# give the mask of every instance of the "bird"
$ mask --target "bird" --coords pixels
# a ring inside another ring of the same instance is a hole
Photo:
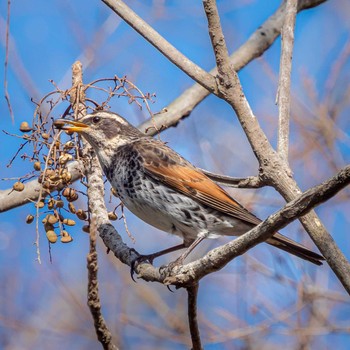
[[[159,139],[154,138],[143,133],[118,114],[110,111],[98,110],[77,120],[59,119],[54,122],[56,128],[80,134],[92,147],[97,156],[104,173],[123,205],[143,221],[158,229],[182,237],[183,243],[152,254],[139,256],[138,262],[146,260],[151,263],[159,256],[181,249],[187,248],[172,264],[181,265],[194,248],[202,241],[207,238],[214,238],[220,236],[240,236],[259,224],[261,220],[238,202],[221,187],[213,181],[199,169]],[[322,265],[323,256],[288,238],[277,232],[267,239],[266,243],[317,265]]]

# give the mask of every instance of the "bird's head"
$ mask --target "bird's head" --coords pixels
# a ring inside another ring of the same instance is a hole
[[[146,136],[116,113],[105,111],[99,111],[87,115],[75,121],[63,119],[56,120],[54,124],[56,128],[71,132],[76,132],[82,135],[92,146],[96,150],[109,148],[111,147],[115,149],[120,146],[125,144],[136,138],[142,137]]]

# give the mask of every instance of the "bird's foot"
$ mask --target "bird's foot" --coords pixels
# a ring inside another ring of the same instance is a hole
[[[171,273],[174,269],[183,265],[184,260],[183,256],[178,257],[175,261],[171,262],[170,263],[166,265],[163,265],[159,268],[159,272],[162,274],[171,274]]]
[[[137,266],[142,263],[148,263],[152,265],[153,265],[153,261],[155,257],[154,254],[145,255],[141,255],[137,253],[139,255],[134,259],[132,261],[130,267],[130,274],[133,281],[136,282],[135,278],[134,277],[135,271]],[[135,252],[136,254],[136,251]]]
[[[171,285],[175,285],[175,288],[178,289],[179,287],[174,283],[169,283],[169,279],[172,279],[172,275],[176,275],[176,272],[174,272],[174,269],[181,267],[183,265],[184,259],[181,255],[179,258],[174,261],[169,263],[170,264],[160,266],[159,271],[160,275],[163,276],[165,284],[166,284],[168,290],[172,292],[174,292],[170,287]]]

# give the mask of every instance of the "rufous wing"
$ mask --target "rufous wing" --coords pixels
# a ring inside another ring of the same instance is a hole
[[[155,165],[146,163],[145,168],[148,175],[160,181],[164,184],[197,201],[221,212],[233,217],[255,225],[259,224],[261,221],[228,195],[229,194],[216,184],[200,171],[193,167],[178,165],[162,165],[162,163]]]

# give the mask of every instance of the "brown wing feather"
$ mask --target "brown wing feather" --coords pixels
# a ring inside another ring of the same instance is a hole
[[[259,224],[261,221],[229,196],[222,188],[217,185],[205,175],[196,169],[191,167],[178,165],[164,166],[160,164],[156,166],[151,164],[146,164],[145,169],[149,175],[159,180],[180,192],[212,208],[227,214],[228,215],[255,225]]]

